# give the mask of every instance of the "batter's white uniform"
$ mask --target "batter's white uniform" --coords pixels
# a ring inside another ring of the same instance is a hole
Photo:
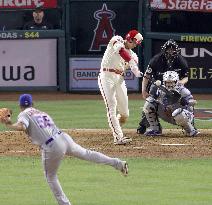
[[[118,111],[119,115],[125,118],[129,118],[128,99],[127,90],[124,78],[124,74],[129,67],[130,67],[132,71],[136,77],[142,77],[137,65],[138,63],[138,58],[136,54],[130,49],[126,49],[126,50],[134,61],[136,65],[131,66],[120,56],[119,52],[121,48],[125,48],[123,38],[120,36],[114,36],[110,41],[107,47],[102,60],[101,65],[100,73],[98,79],[98,84],[106,106],[108,121],[109,125],[112,130],[114,138],[114,142],[115,142],[123,137],[123,133],[117,116],[116,111]]]
[[[26,128],[26,131],[30,138],[33,143],[40,146],[42,151],[42,163],[44,168],[44,172],[48,183],[54,195],[57,200],[59,205],[72,205],[64,193],[58,180],[57,175],[57,171],[59,167],[60,163],[63,158],[65,154],[74,156],[81,159],[98,163],[109,165],[114,167],[115,169],[122,170],[124,162],[117,158],[111,158],[107,156],[97,152],[88,150],[83,148],[79,145],[75,143],[71,137],[67,134],[59,130],[56,126],[51,117],[47,114],[41,111],[31,107],[24,110],[18,116],[18,122],[23,123]]]

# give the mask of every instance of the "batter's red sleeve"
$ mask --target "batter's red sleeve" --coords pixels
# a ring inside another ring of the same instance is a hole
[[[121,48],[119,52],[120,56],[127,62],[129,62],[131,59],[131,57],[127,51],[123,48]]]

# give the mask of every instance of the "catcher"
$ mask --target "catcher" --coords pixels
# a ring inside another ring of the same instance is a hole
[[[194,126],[194,115],[193,113],[196,102],[191,94],[192,93],[179,82],[179,76],[177,72],[173,71],[166,71],[163,76],[163,85],[158,85],[161,84],[157,81],[153,87],[152,85],[150,92],[150,96],[146,100],[143,110],[145,114],[150,126],[144,134],[147,136],[156,136],[161,135],[159,117],[165,121],[174,125],[178,125],[182,127],[186,134],[193,137],[199,134],[199,132]]]

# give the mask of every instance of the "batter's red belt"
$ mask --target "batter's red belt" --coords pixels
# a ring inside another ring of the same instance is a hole
[[[115,69],[103,68],[103,71],[111,72],[115,72],[114,73],[119,75],[124,76],[124,72],[117,69]]]

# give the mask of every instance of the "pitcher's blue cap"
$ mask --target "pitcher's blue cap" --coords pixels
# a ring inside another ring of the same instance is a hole
[[[21,96],[20,94],[19,101],[19,105],[25,107],[33,105],[32,104],[32,96],[29,94],[22,94]]]

